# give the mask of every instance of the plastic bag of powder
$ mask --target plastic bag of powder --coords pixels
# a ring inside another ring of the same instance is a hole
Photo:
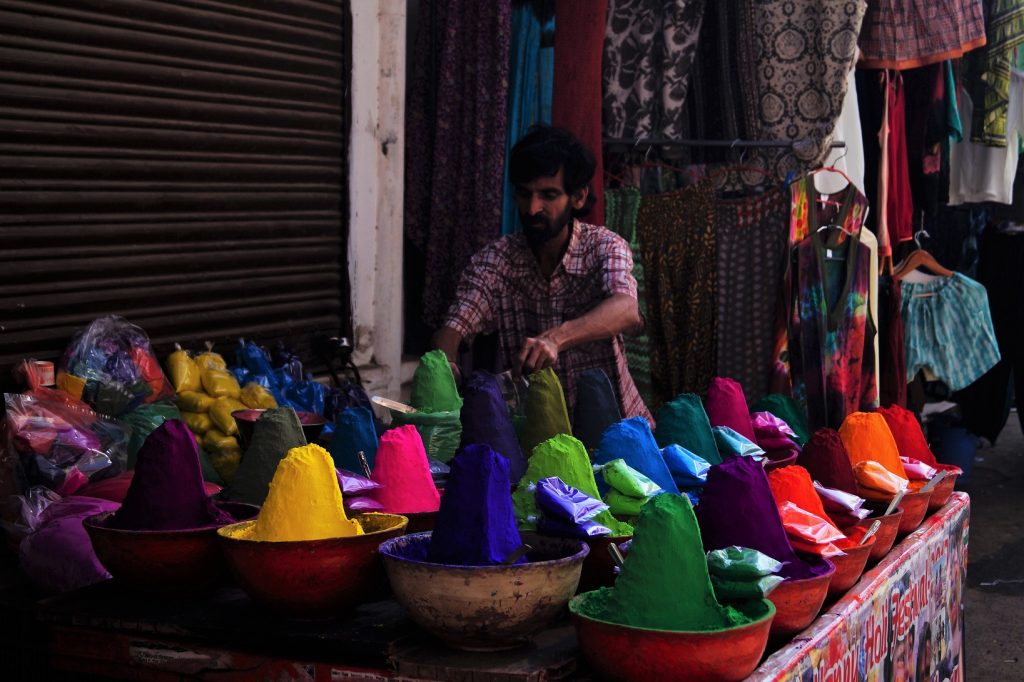
[[[611,535],[610,529],[591,520],[587,520],[573,523],[568,523],[542,515],[538,521],[538,529],[541,534],[562,537],[584,539],[601,536]]]
[[[536,500],[541,511],[552,520],[567,524],[577,524],[591,519],[599,513],[608,509],[608,505],[599,500],[589,496],[575,488],[567,485],[558,476],[538,480],[536,488]]]
[[[645,498],[664,492],[660,486],[642,473],[627,465],[624,459],[615,459],[602,466],[601,471],[606,483],[621,494],[630,497],[647,499]]]
[[[638,516],[643,505],[651,498],[647,497],[638,498],[625,495],[614,489],[605,494],[605,501],[609,504],[609,509],[613,515],[632,517]]]
[[[834,526],[826,520],[799,507],[788,501],[779,506],[779,511],[786,533],[791,537],[807,543],[818,544],[830,543],[844,539],[845,535]]]
[[[780,583],[785,582],[782,576],[770,575],[750,580],[740,581],[728,580],[712,575],[711,582],[717,600],[735,600],[762,599],[768,596]]]
[[[781,570],[784,564],[765,554],[754,549],[736,546],[732,546],[706,553],[709,573],[724,580],[737,581],[747,581],[774,574]]]

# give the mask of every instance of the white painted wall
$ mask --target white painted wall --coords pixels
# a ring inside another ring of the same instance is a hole
[[[352,306],[355,335],[353,360],[361,367],[367,392],[398,398],[402,380],[401,355],[403,333],[402,300],[405,83],[406,51],[406,0],[352,0],[351,5],[352,17],[352,122],[349,167],[350,197],[349,273],[352,289]]]

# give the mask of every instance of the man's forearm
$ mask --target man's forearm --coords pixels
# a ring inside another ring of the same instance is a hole
[[[626,294],[616,294],[597,305],[593,310],[578,318],[568,321],[540,335],[554,341],[560,351],[566,350],[587,342],[610,338],[623,333],[634,333],[640,330],[643,324],[639,314],[637,300]]]
[[[438,349],[442,350],[445,354],[449,362],[453,363],[457,361],[458,352],[462,339],[461,334],[450,327],[442,327],[433,335],[433,346]]]

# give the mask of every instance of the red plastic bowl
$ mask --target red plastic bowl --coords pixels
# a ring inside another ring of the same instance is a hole
[[[769,600],[749,601],[740,606],[739,610],[755,620],[747,625],[713,632],[666,631],[633,627],[597,620],[579,612],[580,608],[594,592],[577,595],[569,604],[581,651],[596,675],[603,679],[619,681],[684,680],[697,682],[717,680],[724,681],[744,680],[757,666],[765,650],[775,612],[774,606]]]
[[[828,558],[836,566],[836,571],[828,587],[827,599],[831,600],[839,598],[855,585],[864,571],[871,552],[877,537],[873,536],[864,544],[841,548],[845,554]],[[859,525],[851,535],[851,539],[857,541],[865,534]]]
[[[916,530],[922,523],[928,511],[929,503],[932,491],[924,492],[907,492],[897,507],[903,511],[903,516],[899,524],[897,535],[901,538]]]
[[[956,482],[960,474],[958,470],[952,473],[947,473],[946,478],[939,482],[931,492],[931,497],[928,504],[928,514],[933,513],[946,504],[954,490]]]
[[[379,593],[378,587],[384,575],[377,548],[384,541],[403,534],[408,520],[403,516],[388,514],[368,513],[356,516],[365,531],[363,535],[306,541],[271,542],[233,538],[226,533],[242,524],[221,528],[218,537],[231,571],[243,589],[254,601],[281,613],[302,618],[322,618],[338,615]]]
[[[868,562],[872,564],[877,563],[890,551],[896,540],[898,529],[902,519],[903,513],[902,509],[898,508],[894,513],[884,516],[870,517],[859,522],[856,527],[867,531],[875,520],[880,520],[881,524],[874,537],[875,541],[869,554]]]
[[[836,570],[835,566],[826,560],[821,559],[829,564],[829,571],[823,575],[797,580],[787,580],[777,586],[767,597],[775,606],[777,612],[771,626],[771,636],[789,636],[803,631],[817,616],[827,595],[829,585]]]
[[[106,527],[104,524],[113,511],[86,518],[83,523],[99,560],[118,583],[140,591],[184,594],[202,592],[228,576],[227,567],[217,541],[218,525],[195,529],[162,531],[126,530]],[[257,506],[236,502],[216,501],[216,505],[238,519],[253,518],[259,510]]]

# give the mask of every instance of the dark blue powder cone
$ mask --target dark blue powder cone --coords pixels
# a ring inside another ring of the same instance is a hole
[[[517,484],[527,469],[527,462],[522,450],[499,385],[497,378],[490,373],[478,372],[471,376],[464,387],[461,414],[462,431],[460,448],[475,444],[487,445],[507,460],[509,465],[509,476],[512,484]]]
[[[597,448],[606,429],[622,419],[622,417],[614,388],[603,369],[594,368],[581,373],[577,380],[577,398],[573,418],[573,435],[582,442],[590,452]]]
[[[363,452],[372,471],[379,442],[375,427],[372,411],[364,407],[349,407],[342,411],[336,419],[334,434],[328,449],[334,461],[336,467],[359,473],[364,471],[357,455],[359,451]]]
[[[451,471],[440,506],[427,557],[430,562],[452,565],[481,566],[501,564],[523,544],[516,526],[510,489],[508,461],[487,445],[471,444],[462,449],[450,462]],[[517,563],[526,562],[522,556]]]
[[[646,419],[639,417],[633,417],[617,423],[608,428],[603,435],[598,449],[594,454],[594,463],[605,464],[615,459],[624,459],[626,464],[647,476],[666,492],[678,494],[679,490],[657,444]]]

